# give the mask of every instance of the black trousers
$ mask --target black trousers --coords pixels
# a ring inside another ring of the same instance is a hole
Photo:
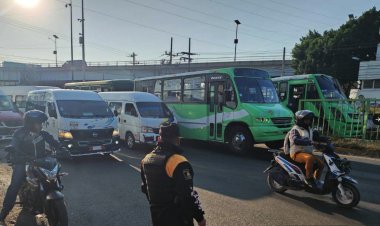
[[[17,164],[13,166],[13,171],[10,185],[9,186],[6,193],[3,204],[0,214],[0,220],[4,220],[14,206],[18,193],[21,187],[25,181],[26,176],[25,171],[25,165],[23,164]]]
[[[173,205],[168,205],[170,206],[152,206],[150,207],[153,226],[194,226],[193,219],[190,219],[186,218],[179,208]]]

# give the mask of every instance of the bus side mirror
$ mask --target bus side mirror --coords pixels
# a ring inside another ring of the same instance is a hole
[[[49,102],[48,105],[48,113],[50,117],[57,118],[57,114],[54,104]]]

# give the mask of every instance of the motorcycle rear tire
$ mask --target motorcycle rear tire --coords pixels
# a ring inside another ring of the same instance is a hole
[[[285,192],[287,189],[282,186],[274,180],[274,178],[270,175],[272,174],[268,173],[267,178],[267,183],[271,190],[273,190],[273,191],[281,194]]]
[[[68,216],[66,204],[65,205],[64,199],[58,199],[57,200],[53,200],[49,201],[51,202],[49,206],[49,212],[47,215],[50,226],[68,226]]]

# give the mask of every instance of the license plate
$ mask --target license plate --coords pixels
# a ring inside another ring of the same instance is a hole
[[[103,149],[103,147],[101,146],[93,146],[92,149],[94,151],[98,151]]]

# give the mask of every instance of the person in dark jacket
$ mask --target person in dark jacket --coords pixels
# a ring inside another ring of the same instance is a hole
[[[193,188],[193,179],[194,173],[192,167],[185,157],[181,156],[182,150],[178,147],[179,141],[179,130],[177,125],[173,123],[167,122],[160,125],[160,141],[155,149],[143,158],[141,166],[142,192],[145,193],[149,201],[153,226],[194,226],[193,219],[197,221],[199,226],[205,226],[206,222],[197,192]]]
[[[13,171],[10,185],[7,190],[0,214],[0,226],[4,226],[5,224],[4,220],[14,206],[19,190],[24,182],[26,177],[25,172],[25,165],[26,163],[35,159],[44,157],[47,155],[45,147],[45,142],[49,144],[53,148],[57,150],[61,147],[60,143],[53,138],[50,134],[42,130],[42,123],[48,119],[44,112],[36,110],[32,110],[25,113],[24,118],[24,126],[21,128],[15,131],[11,144],[13,149],[11,153],[11,161],[13,165]]]

